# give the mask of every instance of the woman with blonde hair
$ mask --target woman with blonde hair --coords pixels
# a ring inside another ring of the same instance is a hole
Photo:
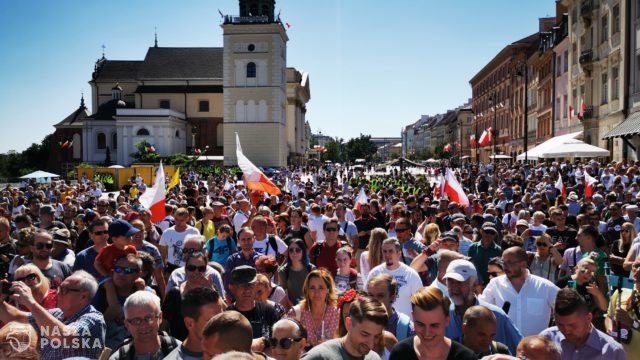
[[[57,307],[57,290],[53,289],[50,289],[49,279],[44,276],[39,268],[35,265],[30,263],[21,266],[14,272],[14,281],[19,281],[24,283],[31,289],[34,299],[43,307],[48,310]]]
[[[428,246],[439,238],[441,234],[438,225],[434,223],[430,223],[425,227],[423,235],[423,243]]]
[[[360,274],[363,279],[367,279],[370,270],[381,263],[383,259],[382,254],[382,242],[389,237],[386,230],[382,228],[374,228],[371,232],[369,242],[365,251],[361,255],[359,261]]]
[[[629,277],[630,272],[625,270],[623,267],[624,262],[630,250],[632,242],[636,238],[637,234],[635,227],[631,222],[626,222],[622,224],[619,239],[614,241],[611,246],[611,252],[609,255],[609,260],[612,272],[616,275],[624,277]]]
[[[337,306],[337,298],[336,287],[332,275],[325,268],[313,269],[307,276],[303,285],[303,299],[287,313],[287,317],[296,319],[301,323],[308,333],[307,342],[308,346],[315,346],[335,337],[339,322],[339,312]]]

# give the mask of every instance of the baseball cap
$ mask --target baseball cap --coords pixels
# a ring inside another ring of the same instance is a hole
[[[458,242],[459,242],[459,239],[457,234],[453,231],[448,231],[444,233],[443,233],[441,237],[442,240],[452,240]]]
[[[517,221],[516,226],[527,226],[528,228],[529,224],[527,221],[527,220],[521,219]]]
[[[485,222],[482,226],[482,230],[486,232],[492,232],[497,235],[497,231],[494,224],[490,222]]]
[[[450,278],[454,280],[462,282],[467,280],[471,277],[477,277],[477,272],[475,267],[473,263],[467,260],[461,259],[456,259],[449,264],[443,277],[445,279]]]
[[[466,216],[460,213],[456,213],[451,216],[451,222],[453,222],[461,220],[465,221]]]
[[[252,283],[256,281],[256,277],[257,273],[255,268],[245,265],[241,265],[234,268],[231,273],[231,277],[230,282],[233,284],[243,284]]]
[[[118,219],[114,221],[109,225],[108,230],[110,237],[121,236],[132,236],[138,233],[140,230],[134,227],[129,223],[127,221]]]
[[[68,246],[70,245],[70,234],[69,230],[65,229],[57,229],[52,233],[53,239],[53,241],[56,242],[64,244]]]

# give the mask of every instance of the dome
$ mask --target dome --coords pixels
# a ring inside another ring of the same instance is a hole
[[[125,101],[122,100],[118,100],[117,105],[117,107],[126,107],[126,105],[127,105]]]

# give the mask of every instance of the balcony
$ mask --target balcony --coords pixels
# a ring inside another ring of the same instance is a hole
[[[594,4],[593,0],[583,0],[580,6],[580,15],[582,18],[586,20],[590,20],[594,9]]]
[[[591,50],[587,50],[580,53],[579,62],[583,69],[583,70],[590,71],[592,67],[593,57],[593,51]]]
[[[224,24],[259,24],[270,23],[269,16],[264,15],[258,16],[240,16],[224,15]]]
[[[594,110],[593,106],[586,106],[584,112],[584,119],[591,119],[595,117]]]

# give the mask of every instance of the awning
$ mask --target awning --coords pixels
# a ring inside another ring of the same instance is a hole
[[[550,139],[521,154],[516,157],[517,160],[525,160],[525,154],[527,154],[527,160],[538,160],[539,156],[541,153],[559,146],[568,140],[574,139],[583,133],[582,132],[578,132],[562,135],[557,136]]]
[[[640,112],[636,112],[629,115],[626,119],[611,130],[607,134],[606,133],[602,139],[608,139],[620,137],[629,136],[640,134]]]
[[[554,158],[571,157],[575,158],[578,157],[582,158],[587,157],[591,158],[598,157],[606,157],[610,155],[609,150],[592,145],[576,139],[566,140],[559,146],[547,149],[539,154],[539,158]]]

